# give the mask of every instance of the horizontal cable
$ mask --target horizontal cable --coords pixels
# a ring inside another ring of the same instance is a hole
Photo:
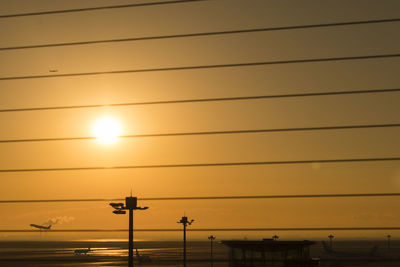
[[[257,28],[237,30],[221,31],[208,32],[190,33],[184,34],[164,35],[154,36],[136,37],[116,39],[100,40],[89,41],[71,42],[55,43],[32,45],[19,46],[7,47],[0,47],[0,51],[11,50],[26,49],[39,48],[60,47],[64,46],[87,45],[110,43],[128,42],[137,41],[153,40],[164,39],[171,39],[193,37],[215,36],[219,35],[238,34],[261,32],[304,29],[315,28],[330,27],[347,26],[356,25],[371,24],[384,23],[399,22],[400,18],[395,18],[391,19],[369,20],[360,21],[344,22],[333,23],[317,24],[301,25],[293,26],[271,27]]]
[[[400,92],[400,88],[392,88],[390,89],[379,89],[363,90],[341,91],[320,92],[310,93],[283,94],[277,95],[248,96],[240,97],[211,98],[195,99],[173,100],[160,101],[140,102],[106,104],[81,105],[61,106],[36,107],[28,108],[0,109],[0,112],[19,112],[34,111],[57,110],[68,109],[91,108],[114,107],[126,106],[147,105],[170,104],[198,103],[205,102],[232,101],[254,100],[261,99],[285,98],[298,97],[328,96],[333,95],[361,94],[378,93],[387,93]]]
[[[145,201],[169,201],[192,200],[224,200],[247,199],[270,199],[313,198],[337,198],[360,197],[396,197],[400,196],[400,193],[352,193],[348,194],[304,194],[282,195],[264,195],[242,196],[201,196],[179,197],[148,197],[138,198],[138,200]],[[48,203],[71,202],[99,202],[120,201],[124,201],[124,198],[103,198],[101,199],[52,199],[30,200],[0,200],[0,204],[7,204],[14,203],[12,204],[33,203]]]
[[[172,133],[146,134],[128,135],[124,135],[118,137],[122,138],[137,138],[160,137],[187,136],[206,135],[236,134],[268,133],[271,132],[283,132],[306,131],[333,130],[363,129],[374,128],[383,128],[400,127],[400,123],[395,124],[382,124],[360,125],[335,126],[313,127],[288,128],[266,129],[241,130],[219,131],[188,132]],[[61,137],[59,138],[42,138],[20,139],[16,139],[0,140],[0,143],[9,143],[32,142],[64,141],[85,140],[93,140],[98,138],[96,137]]]
[[[21,169],[0,169],[0,173],[28,172],[40,172],[63,171],[74,171],[97,170],[139,169],[162,168],[175,168],[198,167],[213,167],[236,166],[241,166],[264,165],[275,165],[298,164],[325,163],[343,163],[366,162],[396,161],[400,161],[400,157],[383,157],[381,158],[361,158],[339,159],[306,160],[284,161],[265,161],[243,162],[234,162],[212,163],[204,163],[182,164],[149,165],[132,165],[128,166],[94,167],[73,167],[51,168],[43,168]]]
[[[229,68],[239,67],[260,66],[272,65],[291,64],[306,63],[325,62],[338,61],[359,60],[374,59],[393,58],[400,57],[400,53],[395,53],[393,54],[380,54],[361,56],[335,57],[320,58],[306,59],[284,60],[272,61],[252,62],[225,64],[202,65],[188,66],[169,67],[140,69],[122,70],[109,71],[89,72],[74,73],[62,74],[54,74],[23,76],[0,77],[0,81],[7,80],[37,79],[46,78],[53,78],[70,77],[83,76],[104,75],[148,72],[171,71],[193,70],[204,69]]]
[[[130,8],[137,7],[149,6],[162,5],[185,3],[191,2],[208,1],[206,0],[178,0],[174,1],[167,1],[143,3],[130,4],[120,5],[107,6],[91,7],[86,8],[68,9],[59,10],[45,11],[37,12],[23,13],[3,15],[0,15],[0,19],[6,18],[21,17],[31,16],[56,14],[67,13],[81,12],[92,11],[112,9]]]
[[[400,227],[291,227],[286,228],[282,227],[272,228],[192,228],[190,227],[185,230],[195,232],[201,232],[208,231],[219,232],[226,231],[224,232],[242,231],[240,232],[249,231],[363,231],[367,230],[369,231],[392,230],[400,230]],[[18,233],[37,232],[44,231],[48,233],[51,232],[124,232],[129,230],[127,229],[62,229],[40,230],[25,230],[0,230],[0,232],[4,233]],[[183,230],[180,228],[154,228],[142,229],[135,229],[132,231],[139,232],[180,232]]]

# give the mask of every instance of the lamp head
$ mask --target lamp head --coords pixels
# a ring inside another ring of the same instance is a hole
[[[109,205],[115,209],[123,209],[124,208],[124,204],[122,203],[109,203]]]
[[[118,210],[114,210],[113,213],[116,214],[126,214],[126,211],[124,210],[116,209]]]

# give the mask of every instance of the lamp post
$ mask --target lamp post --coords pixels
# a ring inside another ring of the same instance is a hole
[[[216,237],[212,235],[211,234],[208,238],[210,241],[210,253],[211,267],[213,267],[213,241]]]
[[[332,249],[332,240],[334,237],[331,233],[328,237],[330,240],[330,246]]]
[[[391,234],[387,235],[387,243],[388,253],[390,253],[390,243],[391,235],[389,235]]]
[[[195,220],[190,220],[190,222],[186,216],[183,216],[180,221],[176,222],[178,223],[182,223],[183,225],[183,267],[186,267],[186,229],[187,225],[191,225],[194,221]]]
[[[280,237],[275,234],[273,237],[272,235],[272,239],[275,241]]]
[[[133,210],[145,210],[149,208],[147,207],[138,207],[137,204],[137,197],[131,197],[126,197],[125,200],[125,205],[122,203],[111,203],[108,205],[112,206],[115,210],[112,212],[115,214],[126,214],[126,210],[129,210],[129,250],[128,265],[129,267],[133,267]]]

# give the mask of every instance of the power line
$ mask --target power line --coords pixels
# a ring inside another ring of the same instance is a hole
[[[54,43],[33,45],[29,45],[8,47],[0,47],[0,51],[11,50],[28,49],[39,48],[60,47],[64,46],[87,45],[97,44],[142,41],[148,40],[171,39],[193,37],[198,37],[213,36],[235,34],[240,34],[260,32],[287,30],[307,29],[312,28],[334,27],[369,24],[386,23],[399,22],[400,18],[395,18],[391,19],[369,20],[360,21],[344,22],[333,23],[313,24],[292,26],[272,27],[256,28],[237,30],[222,31],[204,32],[182,34],[166,35],[152,36],[136,37],[116,39],[99,40],[89,41],[72,42]]]
[[[200,196],[168,197],[148,197],[138,198],[138,200],[145,201],[170,201],[193,200],[224,200],[247,199],[271,199],[314,198],[351,198],[358,197],[356,198],[373,197],[396,197],[400,196],[400,193],[350,193],[348,194],[303,194],[281,195],[263,195],[241,196],[236,196],[232,195],[228,196]],[[124,198],[103,198],[101,199],[52,199],[30,200],[0,200],[0,204],[9,204],[38,203],[49,203],[72,202],[99,202],[120,201],[124,201]]]
[[[400,227],[393,227],[292,227],[262,228],[193,228],[187,229],[187,231],[198,232],[208,231],[217,232],[217,231],[222,232],[222,231],[226,232],[241,231],[241,232],[248,231],[363,231],[367,230],[370,231],[393,230],[400,230]],[[129,230],[127,229],[53,229],[51,230],[45,230],[46,233],[55,232],[124,232]],[[134,231],[137,232],[181,232],[183,229],[173,228],[149,228],[139,229],[135,228]],[[0,230],[1,233],[18,233],[41,232],[41,230],[36,230],[12,229],[10,230]]]
[[[269,195],[247,196],[215,196],[193,197],[160,197],[156,198],[156,197],[150,198],[152,197],[144,198],[138,198],[139,200],[146,201],[158,201],[181,200],[219,200],[242,199],[276,199],[299,198],[331,198],[364,197],[395,197],[400,196],[400,193],[351,193],[349,194],[306,194],[284,195]]]
[[[209,135],[234,134],[248,134],[259,133],[282,132],[307,131],[332,130],[341,130],[358,129],[381,128],[385,128],[400,127],[400,123],[395,124],[382,124],[360,125],[334,126],[311,127],[289,128],[263,129],[241,130],[215,131],[190,132],[168,133],[148,134],[126,135],[118,136],[121,138],[138,138],[161,137],[188,136]],[[32,142],[38,142],[61,141],[90,140],[98,139],[96,137],[61,137],[59,138],[42,138],[20,139],[16,139],[0,140],[0,143],[9,143]]]
[[[323,163],[343,163],[366,162],[396,161],[400,161],[400,157],[382,157],[380,158],[361,158],[339,159],[306,160],[284,161],[264,161],[242,162],[234,162],[212,163],[204,163],[182,164],[174,164],[152,165],[135,165],[119,166],[103,167],[99,166],[91,167],[73,167],[51,168],[43,168],[21,169],[0,169],[0,173],[30,172],[40,172],[63,171],[74,171],[97,170],[137,169],[164,168],[175,168],[198,167],[213,167],[236,166],[243,166],[266,165],[275,165],[298,164]]]
[[[291,64],[308,63],[325,62],[340,61],[359,60],[376,59],[393,58],[400,57],[400,53],[396,53],[392,54],[380,54],[361,56],[334,57],[307,59],[283,60],[274,61],[252,62],[238,63],[224,64],[202,65],[182,66],[174,67],[152,68],[140,69],[122,70],[108,71],[88,72],[61,74],[21,76],[0,77],[0,81],[9,80],[35,79],[48,78],[74,77],[79,76],[107,75],[117,74],[138,73],[150,72],[171,71],[196,70],[201,69],[210,69],[227,68],[242,67],[259,66],[274,65]]]
[[[303,97],[325,96],[336,95],[358,94],[381,93],[387,93],[400,92],[400,88],[394,88],[390,89],[379,89],[363,90],[341,91],[320,92],[310,93],[285,94],[275,95],[250,96],[238,97],[212,98],[189,99],[179,100],[154,101],[146,102],[117,103],[113,104],[104,104],[82,105],[60,106],[37,107],[29,108],[0,109],[0,112],[15,112],[38,111],[53,110],[70,109],[91,108],[114,107],[128,106],[145,105],[172,104],[196,103],[207,102],[230,101],[241,101],[248,100],[267,99],[280,98]]]
[[[119,5],[107,6],[91,7],[85,8],[69,9],[57,10],[37,12],[23,13],[12,14],[4,15],[0,15],[0,19],[6,18],[21,17],[31,16],[44,15],[58,14],[65,13],[70,13],[81,12],[92,11],[112,9],[120,9],[125,8],[142,7],[147,6],[164,5],[184,3],[193,2],[208,1],[206,0],[175,0],[177,1],[159,2],[139,3],[133,4]]]

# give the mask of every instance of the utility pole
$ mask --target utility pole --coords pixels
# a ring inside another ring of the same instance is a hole
[[[211,234],[208,238],[210,241],[210,253],[211,267],[213,267],[213,241],[216,237],[212,235]]]
[[[330,246],[332,249],[332,240],[334,237],[331,233],[328,237],[330,240]]]
[[[128,265],[129,267],[133,267],[133,210],[145,210],[149,208],[147,207],[138,207],[137,204],[137,197],[133,197],[131,196],[125,198],[125,205],[122,203],[110,203],[109,205],[113,207],[115,209],[112,213],[119,214],[126,214],[126,210],[129,210],[129,250]]]
[[[178,223],[182,223],[183,225],[183,267],[186,267],[186,229],[187,225],[191,225],[194,221],[195,220],[190,220],[190,222],[186,216],[183,216],[180,221],[176,222]]]

